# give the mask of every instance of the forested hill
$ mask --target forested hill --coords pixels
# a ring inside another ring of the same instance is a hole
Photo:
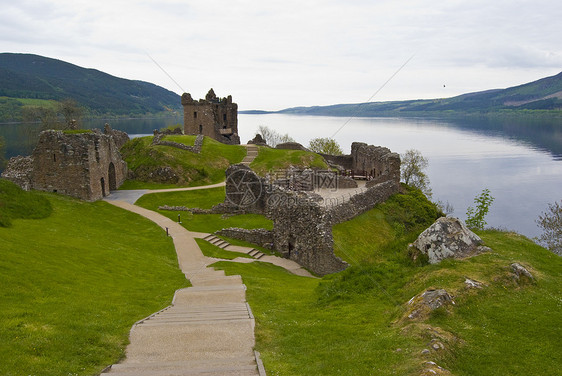
[[[482,113],[505,112],[511,110],[545,110],[559,113],[562,109],[562,72],[554,76],[541,79],[533,82],[510,88],[491,90],[466,94],[450,98],[426,100],[419,100],[384,102],[374,102],[354,104],[340,104],[328,106],[298,107],[277,111],[280,113],[337,116],[387,116],[430,115],[464,113]]]
[[[143,115],[147,113],[158,113],[164,111],[181,111],[180,95],[148,82],[118,78],[94,69],[87,69],[63,61],[30,54],[0,53],[0,100],[4,105],[9,104],[14,105],[27,103],[24,99],[62,100],[69,98],[76,100],[79,104],[87,108],[92,115]]]

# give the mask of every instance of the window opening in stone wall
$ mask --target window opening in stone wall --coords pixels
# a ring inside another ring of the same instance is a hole
[[[53,162],[56,162],[56,154],[53,154]]]
[[[227,119],[227,115],[225,114],[223,114],[223,121],[226,121]]]
[[[200,123],[199,128],[199,134],[202,134],[203,132],[202,133],[203,129],[203,127]]]
[[[104,197],[106,196],[105,185],[105,181],[103,177],[100,180],[102,192],[102,196]]]
[[[109,183],[109,190],[117,190],[116,176],[115,167],[113,162],[112,161],[109,165],[108,177]]]
[[[197,111],[194,111],[194,116],[193,114],[195,120],[196,118],[197,120]]]

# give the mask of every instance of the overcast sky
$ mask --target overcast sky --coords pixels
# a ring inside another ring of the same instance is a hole
[[[562,6],[559,0],[506,1],[502,0],[437,1],[301,0],[262,1],[212,0],[138,0],[87,1],[79,0],[0,0],[0,51],[40,54],[121,77],[152,82],[180,94],[186,90],[195,98],[203,97],[211,86],[219,96],[232,95],[241,109],[281,109],[286,107],[366,102],[398,69],[404,66],[372,100],[377,101],[447,97],[474,91],[513,86],[562,72]],[[169,78],[158,66],[162,67],[173,79]]]

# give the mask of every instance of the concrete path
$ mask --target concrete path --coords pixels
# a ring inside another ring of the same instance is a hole
[[[223,271],[217,271],[206,266],[215,261],[203,256],[195,241],[195,237],[204,237],[208,235],[188,231],[179,224],[155,212],[121,201],[107,200],[114,205],[139,214],[153,221],[168,232],[173,239],[177,254],[180,268],[194,286],[176,291],[172,305],[161,311],[135,324],[131,330],[130,343],[126,350],[126,357],[123,362],[111,366],[105,373],[115,376],[177,376],[182,375],[247,376],[266,375],[259,357],[253,350],[254,344],[254,319],[250,308],[245,299],[245,287],[240,276],[225,276]]]

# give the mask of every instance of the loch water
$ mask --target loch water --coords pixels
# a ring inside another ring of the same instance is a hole
[[[237,120],[242,143],[252,138],[259,125],[267,126],[283,134],[287,133],[297,141],[306,146],[313,137],[335,137],[346,153],[350,153],[351,143],[355,141],[388,147],[395,152],[402,153],[409,149],[418,149],[429,161],[428,173],[434,199],[450,203],[454,208],[453,215],[465,219],[467,207],[473,205],[474,197],[487,187],[495,199],[486,218],[489,226],[516,231],[530,237],[539,235],[540,231],[535,222],[539,215],[547,209],[548,203],[562,200],[562,121],[558,119],[545,120],[535,119],[462,119],[452,120],[417,118],[356,118],[270,114],[250,115],[241,113]],[[6,140],[8,157],[20,154],[29,154],[33,148],[28,135],[38,125],[12,124],[0,124],[0,135]],[[154,119],[123,119],[109,121],[113,128],[125,131],[131,135],[150,135],[153,130],[180,123],[182,119],[174,118]],[[105,121],[97,120],[85,123],[88,128],[102,128]]]

